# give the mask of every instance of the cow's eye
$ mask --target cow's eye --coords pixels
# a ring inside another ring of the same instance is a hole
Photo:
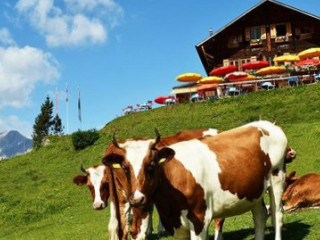
[[[155,167],[155,163],[154,165],[152,161],[147,167],[146,170],[149,174],[150,173],[153,171],[154,171]]]

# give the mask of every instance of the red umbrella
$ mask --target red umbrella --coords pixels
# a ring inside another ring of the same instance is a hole
[[[235,80],[239,78],[243,78],[248,76],[248,73],[244,72],[236,71],[237,72],[233,72],[226,75],[224,79],[227,79],[231,81]]]
[[[319,63],[319,59],[305,59],[307,60],[303,60],[296,63],[295,66],[303,66],[314,65],[318,65]]]
[[[218,76],[224,75],[235,71],[237,70],[237,67],[234,65],[228,65],[230,66],[225,66],[213,69],[210,73],[211,76],[217,75]]]
[[[266,67],[270,65],[271,64],[267,61],[251,61],[253,62],[249,62],[243,65],[242,66],[243,69],[258,69]]]
[[[168,99],[174,99],[174,96],[160,96],[156,98],[155,97],[154,102],[155,102],[159,104],[165,104],[165,100]]]

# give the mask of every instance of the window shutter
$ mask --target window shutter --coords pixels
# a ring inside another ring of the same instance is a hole
[[[247,27],[245,29],[245,39],[246,41],[250,41],[250,29],[251,28]]]
[[[276,29],[276,25],[275,24],[271,24],[270,29],[271,38],[276,38],[277,34]]]
[[[292,32],[291,23],[289,23],[291,22],[287,23],[287,34],[288,36],[292,36]]]
[[[261,26],[261,39],[265,40],[266,38],[266,28],[263,24],[263,26]]]

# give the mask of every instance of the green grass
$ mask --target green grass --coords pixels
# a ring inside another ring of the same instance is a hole
[[[0,162],[0,239],[108,239],[107,225],[109,210],[97,211],[92,210],[92,200],[88,189],[75,186],[71,181],[74,176],[81,173],[79,167],[82,162],[86,166],[100,163],[105,150],[110,141],[112,132],[116,131],[117,139],[136,137],[154,137],[154,127],[157,127],[162,135],[169,135],[181,130],[212,127],[224,130],[232,128],[257,119],[261,116],[264,119],[277,122],[287,134],[290,144],[298,153],[297,159],[288,166],[288,171],[295,169],[299,175],[309,172],[320,172],[320,84],[268,91],[217,101],[164,107],[119,118],[109,123],[99,132],[101,137],[93,146],[78,152],[73,149],[70,136],[56,137],[51,137],[49,145],[26,155]],[[284,239],[295,240],[320,240],[320,217],[319,210],[309,210],[285,215],[285,222]],[[251,213],[242,215],[227,219],[224,231],[224,239],[254,239]],[[273,239],[274,233],[268,229],[266,233],[266,239]],[[210,231],[212,237],[213,231],[211,226]],[[158,221],[156,213],[154,221]],[[155,234],[151,238],[156,239]],[[173,239],[169,237],[162,239]]]

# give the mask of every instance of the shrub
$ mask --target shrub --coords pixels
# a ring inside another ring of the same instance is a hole
[[[84,149],[89,146],[93,145],[95,141],[99,139],[99,133],[94,129],[92,130],[84,131],[78,130],[78,131],[73,133],[72,136],[72,142],[75,149],[76,150],[80,150]]]

